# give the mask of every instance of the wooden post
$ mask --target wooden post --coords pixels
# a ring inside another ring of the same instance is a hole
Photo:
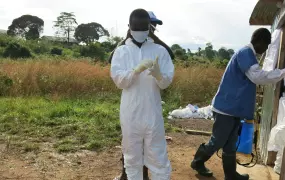
[[[280,180],[285,180],[285,149],[284,147],[283,156],[281,168],[280,176]]]

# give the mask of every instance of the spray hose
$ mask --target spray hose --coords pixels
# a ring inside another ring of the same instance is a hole
[[[256,128],[255,132],[254,133],[254,138],[253,140],[255,155],[252,151],[251,155],[251,159],[250,162],[246,163],[241,163],[237,160],[236,162],[241,166],[248,168],[251,168],[255,166],[258,162],[257,144],[258,136],[258,129],[260,128]],[[239,138],[241,135],[242,129],[242,125],[240,125],[239,129],[238,134]],[[219,158],[222,158],[219,154],[220,149],[219,151],[218,149],[217,153],[216,153]],[[239,139],[238,144],[236,150],[237,151],[239,147],[240,143],[240,138]]]

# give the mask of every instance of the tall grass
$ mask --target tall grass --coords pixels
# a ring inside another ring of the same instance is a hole
[[[4,60],[0,61],[0,95],[5,96],[0,98],[0,134],[0,141],[4,139],[14,147],[21,148],[25,151],[38,151],[40,146],[41,142],[46,141],[52,143],[59,152],[75,151],[81,149],[99,150],[105,147],[109,147],[119,144],[121,137],[119,118],[119,112],[120,92],[115,86],[109,75],[110,67],[107,65],[95,63],[89,60],[71,60],[37,59],[35,60],[26,60],[18,61]],[[163,100],[167,103],[163,105],[164,118],[172,110],[190,103],[194,103],[200,105],[207,105],[215,93],[219,83],[223,70],[212,67],[207,67],[198,65],[186,67],[177,64],[174,79],[172,85],[167,89],[162,92]],[[166,123],[166,130],[172,130],[171,126]],[[9,83],[11,78],[14,84]]]
[[[53,61],[45,60],[27,60],[23,61],[2,61],[0,65],[0,72],[13,80],[13,86],[2,94],[8,96],[35,96],[48,95],[68,97],[75,97],[95,95],[103,93],[119,93],[119,90],[115,86],[109,75],[110,67],[107,65],[95,64],[87,60],[66,61],[66,60]],[[181,104],[189,102],[201,104],[208,103],[214,94],[217,88],[223,72],[223,70],[212,67],[205,67],[197,65],[185,68],[177,64],[175,71],[175,76],[172,85],[163,93],[164,97],[169,97],[176,98]]]
[[[190,103],[195,103],[203,105],[209,103],[215,94],[222,76],[223,70],[212,67],[205,67],[197,65],[191,67],[185,68],[177,66],[174,79],[172,84],[168,90],[167,88],[167,94],[179,94],[181,104]]]
[[[41,95],[45,95],[50,94],[55,95],[66,96],[70,97],[73,96],[77,96],[92,95],[101,92],[115,92],[116,90],[115,86],[113,85],[109,75],[109,68],[106,66],[101,66],[98,64],[94,65],[87,61],[66,61],[63,60],[54,62],[48,61],[34,61],[12,62],[8,62],[2,63],[0,68],[2,73],[3,73],[12,79],[14,83],[12,87],[9,91],[8,90],[6,95],[14,96]]]

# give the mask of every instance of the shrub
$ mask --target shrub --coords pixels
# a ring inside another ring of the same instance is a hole
[[[13,84],[13,80],[9,77],[6,75],[0,74],[0,94],[1,96],[6,95],[7,95],[8,90],[9,91]]]
[[[229,60],[225,59],[223,60],[218,60],[214,61],[214,66],[218,68],[226,68],[227,64],[228,64]]]
[[[66,49],[63,49],[63,54],[62,52],[63,55],[68,57],[72,57],[74,53],[72,50],[68,49],[64,48]]]
[[[87,46],[82,46],[80,50],[80,52],[81,56],[95,58],[102,60],[104,60],[105,56],[105,53],[104,48],[101,47],[100,43],[93,43]]]
[[[31,52],[28,48],[23,46],[16,42],[11,42],[13,43],[9,43],[9,44],[5,49],[3,55],[3,57],[18,58],[28,58],[32,57],[32,53]]]
[[[1,47],[0,48],[0,57],[3,57],[3,53],[4,55],[5,48]]]
[[[14,40],[15,39],[11,37],[6,35],[0,35],[0,47],[7,47],[8,46],[10,42]]]
[[[62,55],[62,51],[63,51],[61,48],[55,47],[51,49],[51,54],[54,55]]]
[[[39,54],[48,54],[50,53],[51,45],[49,42],[43,40],[41,41],[36,40],[34,41],[29,40],[31,41],[25,41],[25,46],[29,47],[34,53]]]

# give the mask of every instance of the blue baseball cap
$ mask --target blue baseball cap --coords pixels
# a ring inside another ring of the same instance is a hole
[[[148,11],[148,13],[150,17],[150,19],[152,23],[156,23],[160,25],[164,24],[163,23],[161,20],[157,19],[157,18],[153,12],[152,11]]]

